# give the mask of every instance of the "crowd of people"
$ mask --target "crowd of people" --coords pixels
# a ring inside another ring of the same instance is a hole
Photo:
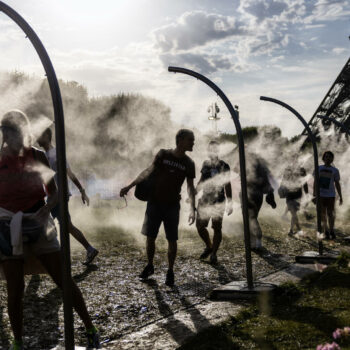
[[[5,114],[1,120],[2,143],[0,151],[0,260],[7,284],[8,312],[14,338],[11,349],[18,350],[23,349],[23,325],[24,261],[31,255],[35,255],[58,286],[62,287],[60,248],[53,219],[59,217],[59,207],[57,203],[57,188],[54,176],[46,183],[41,173],[42,167],[50,168],[56,173],[56,151],[52,143],[52,129],[46,129],[36,141],[45,152],[34,147],[29,118],[20,110],[14,110]],[[136,185],[136,190],[147,203],[144,220],[141,231],[146,237],[147,264],[138,276],[142,279],[146,279],[154,273],[154,259],[157,236],[162,222],[168,244],[168,268],[165,279],[165,284],[171,287],[175,284],[174,268],[177,252],[178,231],[180,212],[181,188],[186,179],[190,208],[188,220],[190,225],[195,223],[198,234],[204,245],[204,249],[198,258],[208,259],[211,264],[218,264],[218,252],[222,238],[222,226],[225,213],[230,216],[233,211],[230,166],[220,158],[220,145],[218,141],[210,141],[207,149],[208,157],[201,166],[199,182],[195,185],[194,180],[196,176],[195,163],[186,153],[192,152],[195,142],[194,133],[188,129],[182,129],[177,132],[175,149],[161,149],[156,155],[151,165],[137,176],[130,184],[119,191],[122,198]],[[271,173],[264,159],[253,153],[247,153],[247,178],[249,226],[251,234],[251,248],[258,251],[262,248],[262,232],[258,218],[264,199],[272,208],[276,208]],[[320,183],[320,192],[323,228],[326,239],[335,239],[334,225],[336,190],[342,205],[342,197],[339,170],[333,166],[334,154],[328,150],[322,157],[324,164],[319,167]],[[285,169],[278,191],[279,196],[286,199],[286,210],[291,216],[290,234],[301,231],[298,213],[303,192],[308,194],[308,185],[306,179],[306,170],[295,163]],[[99,348],[99,332],[92,322],[87,310],[83,297],[77,285],[72,281],[73,306],[83,321],[87,331],[88,347]],[[99,252],[89,243],[82,232],[74,226],[69,216],[69,231],[87,250],[85,264],[90,264]],[[67,163],[67,174],[80,191],[83,203],[89,204],[89,199],[81,183]],[[208,227],[210,220],[213,231],[213,239],[209,235]],[[196,207],[196,196],[200,197]]]

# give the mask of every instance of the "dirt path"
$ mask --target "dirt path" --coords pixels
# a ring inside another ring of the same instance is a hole
[[[245,278],[244,246],[241,237],[225,237],[219,255],[220,263],[216,266],[197,260],[203,248],[194,230],[181,232],[182,237],[179,243],[179,255],[176,265],[176,286],[170,289],[164,285],[166,266],[166,246],[164,238],[160,238],[155,260],[156,272],[148,282],[141,282],[137,277],[145,264],[144,251],[126,239],[125,233],[119,231],[114,227],[108,227],[98,232],[99,240],[95,239],[100,250],[100,254],[95,264],[86,269],[81,263],[84,259],[84,252],[80,249],[73,252],[72,272],[84,295],[95,323],[100,328],[102,341],[109,342],[138,330],[146,325],[202,302],[208,292],[218,285]],[[46,275],[26,277],[25,306],[24,318],[25,326],[25,341],[27,349],[49,349],[63,343],[63,316],[61,295]],[[272,222],[262,221],[265,250],[259,255],[253,253],[253,270],[256,278],[262,277],[284,268],[294,261],[294,256],[306,250],[315,249],[315,241],[311,237],[312,228],[308,229],[309,236],[298,239],[286,236],[287,226]],[[0,348],[7,348],[11,334],[6,309],[6,283],[0,280]],[[76,344],[85,344],[83,324],[75,316]],[[326,243],[326,247],[331,249],[344,243],[341,237],[337,243]]]

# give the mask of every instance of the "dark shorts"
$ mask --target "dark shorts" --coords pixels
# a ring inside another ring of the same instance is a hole
[[[300,207],[300,202],[296,199],[287,199],[286,202],[288,210],[292,212],[292,211],[295,212],[299,211]]]
[[[326,210],[328,212],[334,212],[335,210],[335,197],[320,197],[320,201],[321,207],[322,210]]]
[[[212,222],[212,228],[215,230],[221,230],[222,228],[223,217],[225,212],[225,202],[212,204],[212,205],[204,203],[199,201],[197,208],[197,213],[196,224],[197,228],[207,227],[211,218]]]
[[[158,234],[161,223],[163,222],[165,231],[166,237],[168,241],[174,241],[178,240],[178,230],[180,207],[180,203],[165,204],[163,203],[157,203],[149,201],[147,205],[144,221],[141,233],[146,236],[156,238]]]
[[[60,213],[60,208],[59,203],[53,208],[52,208],[50,212],[53,218],[55,219],[57,218],[58,220]],[[70,220],[70,215],[68,210],[68,217]],[[69,202],[69,199],[68,200]]]
[[[248,191],[248,206],[249,216],[253,216],[253,217],[257,218],[263,202],[263,194],[262,192],[254,191]]]

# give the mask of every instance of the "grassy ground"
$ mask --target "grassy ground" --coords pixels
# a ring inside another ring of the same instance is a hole
[[[232,219],[225,217],[223,242],[218,255],[219,264],[214,266],[198,259],[204,247],[194,227],[183,226],[180,231],[178,255],[176,263],[176,284],[174,288],[167,287],[164,283],[167,266],[167,244],[162,231],[157,242],[155,261],[155,274],[146,282],[139,281],[138,275],[145,265],[144,237],[139,233],[143,218],[144,208],[133,207],[133,203],[129,203],[129,207],[118,211],[113,206],[105,208],[85,208],[81,212],[74,212],[72,216],[76,225],[81,228],[92,243],[100,250],[100,254],[91,266],[87,268],[80,263],[85,259],[85,250],[72,239],[72,275],[82,291],[94,323],[100,328],[102,341],[108,342],[133,332],[148,324],[169,316],[194,304],[200,303],[213,288],[232,281],[245,279],[245,269],[244,248],[241,223],[235,223]],[[63,313],[61,293],[46,274],[38,276],[26,276],[26,287],[24,299],[24,337],[26,349],[45,350],[63,343]],[[260,254],[252,253],[254,278],[262,277],[279,270],[294,262],[294,256],[306,250],[312,250],[316,248],[314,221],[308,221],[301,217],[305,235],[299,239],[287,235],[289,222],[280,220],[272,209],[266,214],[273,213],[275,217],[261,215],[261,221],[263,236],[264,249]],[[5,281],[0,280],[0,349],[8,349],[12,334],[7,313],[6,300],[7,294]],[[348,244],[344,238],[350,234],[350,227],[345,226],[339,230],[337,241],[325,241],[325,251],[344,247]],[[76,343],[81,345],[85,343],[84,328],[79,318],[75,315],[75,329]],[[246,349],[253,344],[253,340],[247,336],[239,339],[247,344]],[[231,343],[241,347],[239,340],[227,335]],[[225,331],[225,327],[212,330],[215,333]],[[324,335],[329,338],[332,330]],[[269,311],[278,309],[278,305]],[[269,334],[267,330],[260,334]],[[282,321],[276,317],[277,323]],[[185,220],[187,214],[183,212]],[[255,347],[261,349],[260,344]]]
[[[240,315],[193,338],[181,348],[182,350],[197,349],[274,349],[278,350],[315,349],[318,344],[333,343],[332,332],[337,328],[342,328],[350,325],[350,267],[348,257],[321,272],[302,280],[300,284],[285,284],[278,289],[272,300],[267,301],[266,299],[258,300],[256,304],[244,310]],[[338,342],[342,349],[350,349],[350,336]]]

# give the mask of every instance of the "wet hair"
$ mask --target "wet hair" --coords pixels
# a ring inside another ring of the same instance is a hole
[[[334,156],[333,152],[329,151],[325,151],[323,154],[322,158],[323,162],[327,154],[328,155],[332,158],[332,162],[334,160]]]
[[[177,132],[176,137],[176,145],[178,145],[180,140],[186,137],[186,136],[193,135],[194,135],[193,131],[192,131],[188,129],[181,129]]]
[[[32,137],[30,125],[30,122],[28,118],[25,113],[19,110],[12,110],[4,114],[1,120],[1,126],[3,127],[7,127],[12,128],[21,132],[23,136],[24,140],[24,145],[28,147],[30,147],[32,143]]]

